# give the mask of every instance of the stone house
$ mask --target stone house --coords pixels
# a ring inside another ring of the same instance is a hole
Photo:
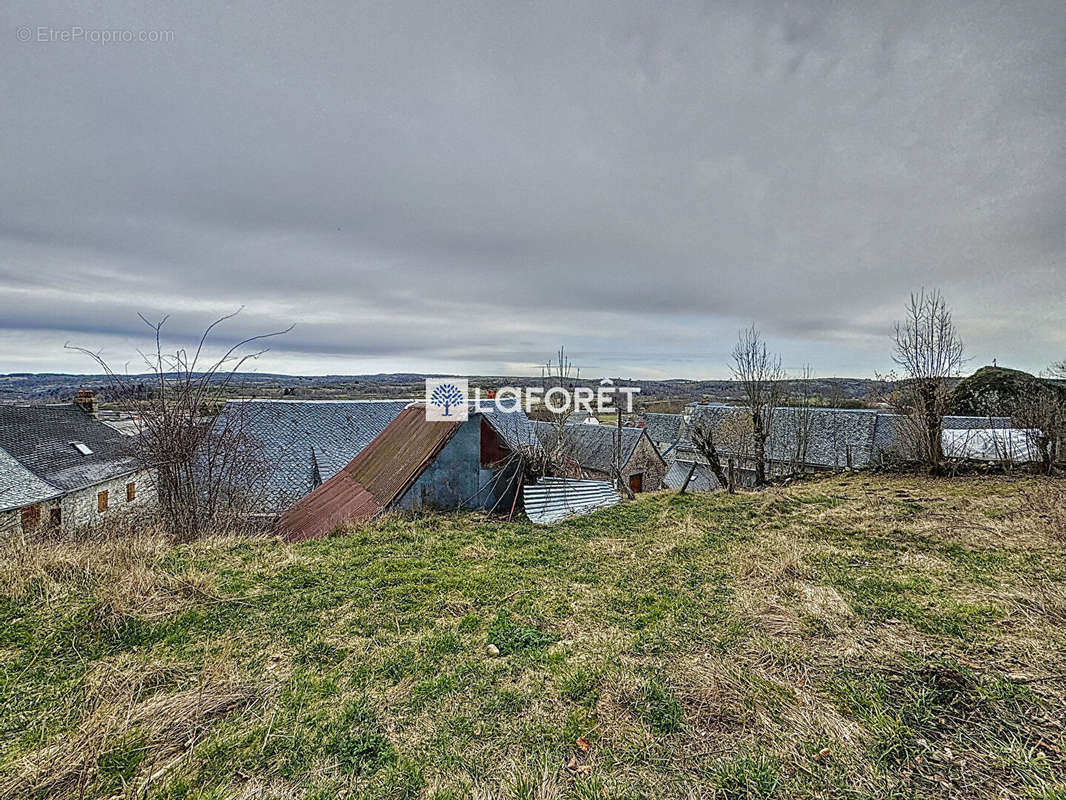
[[[0,535],[31,533],[38,530],[82,527],[96,524],[108,518],[153,505],[156,501],[151,472],[140,469],[131,451],[129,438],[95,418],[95,402],[91,392],[80,392],[76,403],[44,406],[0,405]]]
[[[580,466],[580,475],[570,476],[612,481],[615,459],[615,448],[619,428],[611,425],[567,424],[564,428],[563,435],[565,439],[563,446]],[[633,492],[658,490],[667,471],[667,464],[644,428],[623,426],[621,430],[621,474]],[[542,445],[552,450],[560,432],[551,422],[537,421],[533,424]]]

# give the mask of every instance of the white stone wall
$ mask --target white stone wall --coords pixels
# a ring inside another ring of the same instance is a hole
[[[98,524],[109,518],[154,506],[157,500],[151,471],[144,471],[99,483],[40,504],[39,525],[45,529],[50,523],[52,509],[59,506],[62,510],[62,524],[64,529],[70,529]],[[0,534],[18,534],[22,532],[22,508],[0,512]],[[98,511],[98,494],[108,490],[108,505],[105,512]],[[135,499],[127,503],[127,483],[135,483]]]

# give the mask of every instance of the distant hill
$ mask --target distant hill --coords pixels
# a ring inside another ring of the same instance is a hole
[[[986,366],[979,369],[972,375],[959,382],[953,390],[949,400],[949,412],[953,414],[979,416],[1012,415],[1020,398],[1039,386],[1055,386],[1066,393],[1066,385],[1062,382],[1038,377],[1024,371],[996,366]]]
[[[424,393],[424,379],[435,375],[412,373],[357,375],[294,376],[268,373],[246,372],[235,376],[227,392],[230,396],[291,399],[342,399],[419,397]],[[0,376],[0,402],[62,402],[71,399],[78,389],[93,389],[104,404],[116,399],[107,376],[100,374],[15,373]],[[641,387],[638,405],[664,411],[679,410],[684,403],[694,401],[735,401],[741,398],[740,388],[733,380],[703,381],[678,379],[642,380],[615,376],[615,383]],[[873,403],[873,398],[882,385],[877,381],[859,378],[824,378],[812,380],[810,389],[816,403],[841,407],[861,407]],[[470,385],[488,390],[506,386],[532,386],[541,384],[540,377],[488,376],[469,376]],[[144,392],[151,392],[154,376],[146,374],[127,377],[134,384],[142,384]],[[570,381],[574,385],[596,387],[599,378]]]

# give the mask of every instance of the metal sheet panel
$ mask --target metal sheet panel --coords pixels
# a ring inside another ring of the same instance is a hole
[[[523,486],[523,496],[525,512],[528,518],[536,524],[552,524],[570,517],[584,515],[598,509],[616,505],[620,500],[619,495],[609,482],[546,477],[539,479],[538,484]]]

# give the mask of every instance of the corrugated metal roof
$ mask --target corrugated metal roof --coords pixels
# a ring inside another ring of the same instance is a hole
[[[542,477],[537,484],[523,487],[523,499],[526,516],[535,524],[552,524],[567,518],[587,514],[595,510],[612,506],[620,501],[619,495],[609,482],[547,477]]]
[[[324,536],[341,524],[369,520],[404,493],[461,426],[461,422],[432,422],[425,420],[425,405],[417,404],[404,409],[391,423],[344,468],[281,515],[277,529],[286,540],[297,541]]]

